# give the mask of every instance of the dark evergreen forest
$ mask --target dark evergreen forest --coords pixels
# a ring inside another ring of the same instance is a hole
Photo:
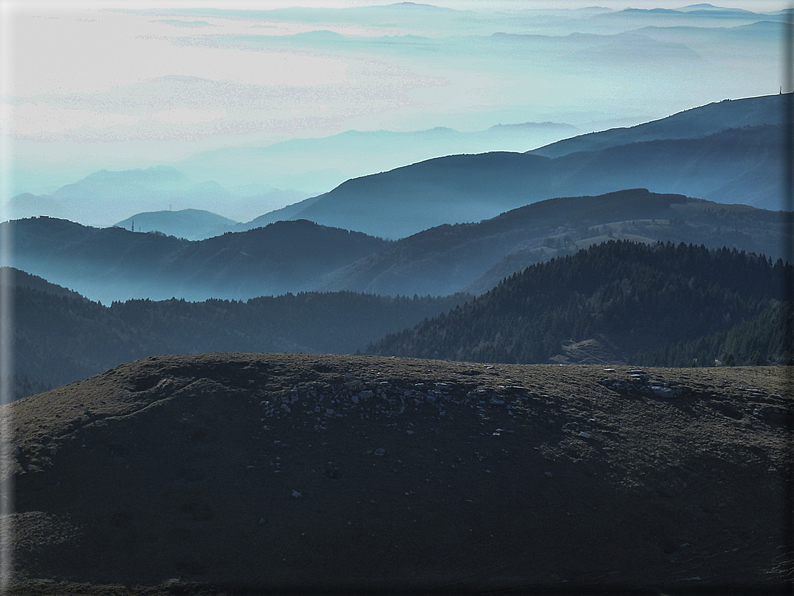
[[[631,359],[633,364],[648,366],[687,367],[691,366],[738,365],[762,365],[792,362],[791,346],[794,345],[791,322],[794,315],[794,309],[791,302],[784,302],[771,307],[730,329],[682,343],[667,346],[652,352],[640,352]]]
[[[488,362],[525,363],[546,362],[563,351],[563,344],[601,337],[616,347],[622,360],[630,360],[638,353],[646,354],[638,360],[650,365],[671,362],[662,355],[652,355],[665,346],[712,336],[754,317],[784,298],[783,277],[787,268],[782,262],[730,249],[710,250],[702,246],[669,243],[652,246],[624,241],[612,241],[575,254],[530,267],[506,279],[490,292],[452,310],[370,345],[367,352],[375,354]],[[778,357],[778,351],[759,348],[765,358]],[[736,350],[734,361],[746,352]]]
[[[215,352],[306,352],[339,354],[352,353],[378,338],[454,307],[469,296],[461,294],[444,298],[417,297],[385,297],[347,292],[288,294],[276,297],[262,297],[245,301],[211,300],[196,303],[173,299],[164,301],[138,300],[112,303],[109,307],[85,299],[17,285],[15,289],[15,312],[16,398],[22,397],[90,376],[113,366],[151,355]]]

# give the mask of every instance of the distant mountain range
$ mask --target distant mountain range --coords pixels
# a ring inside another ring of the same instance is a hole
[[[438,141],[445,140],[444,150],[456,153],[348,180],[327,193],[308,198],[293,191],[280,191],[263,187],[229,190],[212,181],[194,185],[182,171],[166,166],[119,172],[99,171],[48,196],[18,195],[12,201],[11,212],[15,218],[43,214],[85,222],[105,221],[129,229],[136,218],[138,231],[155,231],[197,241],[230,231],[244,231],[281,220],[305,219],[327,226],[354,230],[389,239],[403,238],[438,225],[480,221],[537,201],[564,196],[596,195],[631,188],[647,188],[654,192],[683,194],[722,203],[743,204],[774,210],[782,206],[783,122],[785,94],[713,103],[641,125],[576,136],[524,153],[499,152],[461,155],[466,146],[458,132],[443,128],[417,133],[351,132],[324,139],[296,140],[268,147],[220,150],[196,159],[196,173],[209,168],[208,159],[228,160],[229,167],[254,167],[263,162],[287,172],[287,162],[294,163],[298,155],[315,156],[326,165],[338,162],[362,164],[386,146],[399,164],[401,138],[412,147],[417,139],[431,140],[428,151],[442,153]],[[499,125],[486,132],[496,138],[524,138],[528,131],[545,131],[555,136],[568,127],[553,123],[526,123],[522,125]],[[137,212],[123,220],[106,221],[123,204],[133,205]],[[267,206],[287,202],[288,206],[272,210]]]
[[[323,138],[295,139],[261,147],[232,147],[199,153],[173,165],[193,178],[199,178],[209,172],[223,184],[232,184],[237,179],[248,179],[254,171],[272,186],[283,188],[296,188],[322,193],[350,179],[445,155],[502,150],[522,152],[579,133],[579,129],[569,124],[549,122],[528,122],[516,124],[497,125],[483,131],[463,132],[444,127],[420,131],[400,132],[382,130],[374,131],[349,131]]]
[[[18,194],[11,199],[9,209],[11,220],[43,215],[71,220],[88,225],[120,225],[128,228],[132,218],[147,222],[142,231],[158,231],[191,239],[203,239],[227,230],[198,223],[195,229],[186,228],[187,219],[178,220],[163,214],[171,210],[207,210],[238,222],[247,222],[280,207],[331,189],[350,178],[386,170],[425,159],[461,152],[471,153],[499,149],[522,151],[576,134],[578,129],[568,124],[548,122],[496,125],[485,131],[461,132],[445,127],[413,132],[371,131],[351,131],[323,138],[297,139],[260,147],[234,147],[198,153],[171,166],[119,171],[100,170],[80,180],[62,187],[48,195]],[[269,184],[240,186],[240,180],[251,180],[252,173]],[[205,180],[210,176],[219,179],[196,183],[191,180]],[[252,229],[243,223],[237,230]],[[310,164],[322,164],[322,168],[313,168]]]
[[[528,153],[489,153],[478,155],[451,155],[348,181],[321,196],[290,217],[307,219],[325,225],[346,227],[384,238],[402,238],[440,224],[479,221],[520,206],[558,196],[594,195],[630,188],[647,188],[655,192],[678,193],[725,203],[740,203],[773,210],[781,208],[784,137],[782,120],[784,96],[768,96],[744,100],[719,102],[632,128],[593,133]]]
[[[784,227],[783,214],[740,205],[724,205],[677,195],[660,195],[639,188],[593,197],[558,198],[534,203],[477,224],[442,225],[394,242],[300,220],[282,221],[244,232],[237,232],[195,242],[155,233],[141,233],[119,228],[97,229],[47,217],[4,223],[13,230],[13,249],[6,263],[105,303],[133,298],[204,300],[210,298],[240,299],[302,291],[351,291],[392,295],[446,295],[459,292],[484,293],[508,276],[531,265],[612,239],[625,239],[648,243],[659,241],[702,243],[715,249],[726,246],[778,258],[783,252]]]
[[[134,214],[141,212],[167,212],[174,207],[178,210],[209,210],[225,213],[234,223],[271,210],[272,206],[300,200],[308,196],[297,191],[285,191],[263,186],[250,186],[231,191],[212,181],[193,183],[184,173],[170,166],[158,166],[153,168],[119,171],[98,171],[74,183],[63,186],[50,195],[33,195],[25,192],[12,198],[8,207],[12,220],[41,215],[66,219],[88,225],[108,226],[118,223],[125,224],[126,220],[119,222],[119,213]],[[156,218],[133,215],[128,219],[139,217],[143,231],[155,231],[158,227],[143,229],[144,218],[153,226],[174,225],[166,216]],[[200,228],[207,222],[197,223],[197,229],[173,228],[185,232],[188,237],[198,237]]]

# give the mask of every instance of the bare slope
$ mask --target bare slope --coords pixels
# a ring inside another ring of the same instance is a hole
[[[89,582],[82,593],[111,593],[107,585],[162,586],[158,593],[199,593],[197,585],[250,589],[252,594],[279,587],[344,588],[447,587],[453,590],[516,586],[535,591],[638,588],[753,590],[782,587],[785,441],[782,368],[646,370],[643,374],[597,367],[510,366],[362,357],[233,354],[149,358],[8,406],[14,447],[2,455],[15,481],[14,541],[16,594],[73,593],[75,585],[56,582]]]

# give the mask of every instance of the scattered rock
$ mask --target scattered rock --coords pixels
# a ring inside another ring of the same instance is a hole
[[[651,385],[650,389],[652,393],[660,397],[670,398],[675,397],[675,391],[671,387],[667,387],[658,385]]]
[[[328,463],[325,467],[324,471],[324,475],[328,478],[333,479],[338,479],[339,475],[338,467],[334,466],[332,462],[328,462]]]

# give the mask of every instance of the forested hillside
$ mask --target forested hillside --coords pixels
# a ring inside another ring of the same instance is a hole
[[[29,395],[90,376],[113,366],[151,355],[215,352],[308,352],[342,354],[354,352],[390,332],[397,331],[451,308],[465,300],[464,295],[441,298],[396,298],[350,293],[303,293],[238,301],[212,300],[196,303],[173,299],[165,301],[136,300],[104,306],[80,297],[58,296],[46,290],[19,286],[14,288],[15,312],[14,348],[16,359],[16,398]]]
[[[653,352],[639,353],[631,359],[633,363],[644,366],[687,367],[691,366],[734,365],[763,365],[773,363],[790,363],[793,357],[791,350],[794,345],[791,322],[794,318],[794,310],[790,302],[775,305],[730,329],[679,344],[666,346]]]
[[[651,246],[623,241],[613,241],[579,253],[532,266],[508,278],[486,294],[453,310],[371,345],[367,350],[374,354],[476,361],[539,363],[564,355],[564,344],[594,339],[609,345],[615,359],[623,360],[639,351],[655,350],[668,344],[691,340],[726,330],[760,313],[783,297],[783,263],[733,250],[710,250],[702,246],[663,244]]]

